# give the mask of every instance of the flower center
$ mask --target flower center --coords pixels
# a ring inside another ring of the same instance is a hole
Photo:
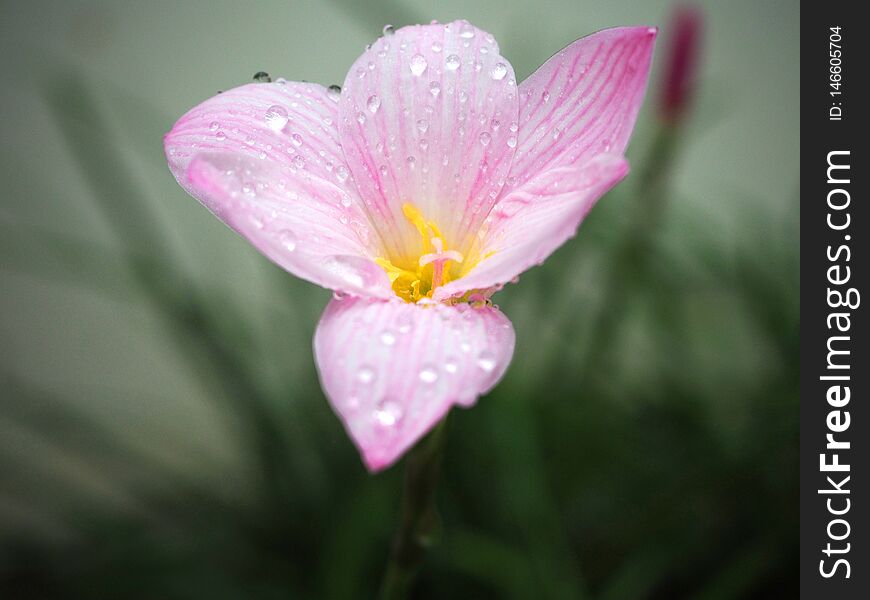
[[[404,216],[417,230],[422,240],[422,253],[418,258],[402,262],[407,268],[394,264],[389,258],[378,258],[374,261],[385,270],[392,284],[392,288],[398,296],[407,302],[414,303],[425,298],[430,298],[435,289],[458,277],[456,266],[463,262],[463,255],[458,251],[448,249],[446,240],[435,223],[426,220],[420,211],[413,204],[405,203],[402,207]]]

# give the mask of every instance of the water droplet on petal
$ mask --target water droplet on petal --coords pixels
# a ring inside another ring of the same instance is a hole
[[[420,54],[416,54],[411,58],[410,65],[410,69],[412,74],[416,76],[422,75],[425,71],[428,65],[426,59]]]
[[[396,403],[389,401],[381,401],[378,405],[373,415],[377,423],[384,427],[392,427],[401,419],[402,415],[401,409]]]
[[[225,140],[227,136],[226,135],[223,131],[219,131],[215,134],[215,138],[220,141],[224,141]]]
[[[291,140],[294,146],[298,147],[302,146],[303,142],[303,140],[302,136],[298,133],[293,133],[291,136]]]
[[[445,66],[449,71],[454,71],[458,69],[460,65],[460,60],[459,56],[455,54],[452,54],[446,57]]]
[[[345,182],[349,176],[349,170],[345,166],[341,165],[336,168],[335,173],[337,180],[341,183]],[[344,198],[341,203],[344,204]],[[347,199],[349,206],[349,199]]]
[[[507,145],[511,148],[515,148],[517,144],[517,140],[516,136],[510,136],[507,140]]]
[[[359,382],[367,385],[371,383],[375,380],[376,376],[376,372],[370,366],[364,365],[359,368],[357,372],[357,378]]]
[[[296,235],[293,231],[285,229],[279,233],[279,239],[283,247],[289,252],[295,251],[298,241],[298,239]]]
[[[438,378],[438,371],[432,366],[428,365],[423,367],[418,376],[421,381],[426,384],[432,384],[436,382]]]
[[[485,146],[489,144],[491,140],[491,136],[492,135],[485,131],[480,133],[479,138],[480,143]]]
[[[469,23],[464,23],[460,29],[460,37],[464,39],[472,39],[475,35],[475,31],[473,26]]]
[[[449,374],[455,374],[458,370],[458,365],[456,359],[451,357],[445,361],[444,370]]]
[[[381,101],[378,95],[373,95],[368,98],[366,106],[369,111],[373,114],[377,112],[381,105]]]
[[[394,26],[390,24],[387,24],[383,27],[382,32],[384,36],[391,36],[395,34],[395,30]]]
[[[253,76],[253,80],[258,83],[267,83],[273,81],[267,72],[261,71],[257,71]]]
[[[480,369],[487,373],[492,372],[495,368],[497,364],[496,357],[489,350],[484,350],[478,355],[477,360],[477,364]]]
[[[413,320],[409,314],[406,313],[399,316],[397,320],[398,324],[398,329],[399,333],[404,334],[410,332],[413,326]]]
[[[417,128],[421,133],[425,133],[428,129],[429,125],[428,121],[425,119],[421,119],[417,121]]]
[[[220,126],[219,122],[215,121],[214,121],[210,123],[210,131],[215,132],[213,131],[217,131],[220,127]]]
[[[336,102],[339,100],[341,93],[341,86],[333,84],[327,88],[327,94],[330,99]]]
[[[442,46],[439,42],[436,41],[432,42],[431,47],[432,52],[437,53],[441,52],[442,48]]]
[[[269,107],[265,113],[264,118],[266,123],[269,128],[275,131],[281,131],[287,123],[289,119],[287,111],[282,106],[274,105]]]
[[[441,90],[440,83],[436,81],[432,81],[429,85],[429,90],[430,94],[434,97],[438,96]]]
[[[494,80],[502,80],[506,75],[508,71],[507,66],[503,63],[499,62],[493,66],[491,71],[491,75]]]
[[[386,346],[393,346],[396,341],[396,336],[392,331],[388,330],[384,330],[380,335],[380,342]]]

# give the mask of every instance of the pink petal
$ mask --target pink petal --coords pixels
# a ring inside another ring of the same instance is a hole
[[[180,184],[224,222],[251,242],[260,252],[291,273],[328,288],[352,293],[384,297],[393,295],[384,271],[369,259],[382,253],[377,232],[372,230],[338,143],[338,103],[323,86],[289,82],[245,85],[223,93],[195,107],[178,121],[164,141],[169,165]]]
[[[484,290],[510,281],[528,268],[541,263],[575,233],[580,224],[596,201],[628,173],[628,164],[622,157],[607,154],[599,156],[583,167],[559,167],[543,172],[507,194],[493,210],[483,243],[483,253],[486,257],[465,276],[437,289],[433,299],[441,300],[473,290]]]
[[[565,166],[580,166],[602,153],[623,155],[633,128],[647,84],[656,29],[648,27],[623,27],[604,30],[576,41],[553,56],[519,86],[520,108],[519,143],[511,171],[512,185],[521,185],[544,170]]]
[[[342,146],[362,196],[371,203],[372,216],[389,228],[384,237],[396,241],[392,253],[419,254],[421,238],[403,216],[402,204],[413,203],[428,220],[434,221],[445,235],[447,246],[465,252],[466,232],[475,230],[497,198],[508,173],[516,143],[511,125],[515,128],[518,115],[517,89],[512,66],[500,53],[493,36],[462,21],[447,24],[419,25],[404,28],[377,40],[351,67],[345,82],[340,109]]]
[[[469,305],[414,304],[358,298],[333,299],[323,314],[314,338],[315,355],[323,388],[370,471],[378,471],[391,465],[442,419],[453,404],[471,406],[478,396],[490,390],[504,374],[513,354],[515,335],[510,322],[500,311],[491,307],[473,308]]]

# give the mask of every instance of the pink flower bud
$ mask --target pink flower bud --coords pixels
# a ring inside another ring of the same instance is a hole
[[[695,91],[695,80],[703,33],[703,23],[702,12],[697,6],[677,6],[672,16],[669,28],[669,42],[667,51],[660,114],[666,122],[675,123],[683,117],[691,102]]]

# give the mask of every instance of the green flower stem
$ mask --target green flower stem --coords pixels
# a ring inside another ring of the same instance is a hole
[[[448,415],[415,447],[407,457],[400,522],[393,543],[388,563],[381,585],[381,600],[400,600],[406,598],[423,561],[427,548],[432,544],[440,524],[435,499],[438,479],[447,436]]]

